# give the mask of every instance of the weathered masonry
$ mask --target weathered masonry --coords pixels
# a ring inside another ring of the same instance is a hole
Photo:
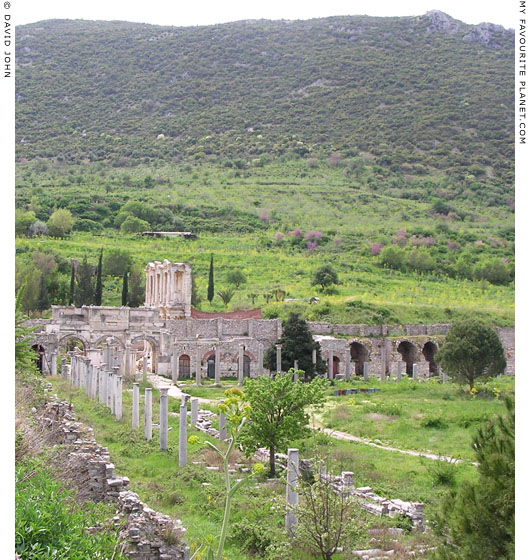
[[[192,377],[198,379],[206,376],[217,380],[222,376],[254,377],[266,372],[263,367],[263,353],[281,337],[282,325],[279,319],[263,320],[259,309],[224,313],[204,313],[191,307],[191,266],[186,263],[172,263],[166,260],[147,264],[146,270],[146,297],[144,306],[139,308],[92,306],[79,308],[52,305],[52,319],[36,321],[40,328],[35,334],[35,349],[39,357],[39,365],[45,373],[57,373],[59,355],[73,350],[86,355],[94,365],[100,365],[102,355],[107,368],[118,367],[125,376],[138,371],[154,372],[170,377],[176,382],[180,378]],[[328,377],[373,376],[409,376],[428,377],[441,374],[434,358],[451,324],[423,325],[336,325],[325,323],[310,323],[311,333],[320,344],[323,358],[328,365]],[[497,328],[507,359],[507,374],[514,375],[515,340],[513,328]]]

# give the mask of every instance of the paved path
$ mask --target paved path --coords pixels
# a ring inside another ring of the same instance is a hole
[[[186,394],[183,390],[173,383],[172,381],[165,377],[154,374],[148,374],[148,381],[151,382],[154,387],[158,389],[163,388],[168,388],[168,396],[175,398],[180,399],[183,393]],[[207,399],[203,398],[199,398],[199,403],[212,405],[218,404],[218,400]]]

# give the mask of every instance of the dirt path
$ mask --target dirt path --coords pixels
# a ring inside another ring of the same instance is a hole
[[[156,389],[164,388],[168,388],[168,396],[179,399],[181,398],[182,394],[186,394],[184,390],[183,392],[178,386],[174,385],[172,381],[164,377],[154,374],[149,374],[148,379]],[[214,405],[218,404],[218,400],[199,398],[199,404],[205,404]]]
[[[437,454],[409,450],[405,450],[393,447],[375,443],[366,439],[343,432],[323,427],[321,423],[314,419],[311,428],[316,430],[320,430],[324,433],[335,439],[360,443],[388,451],[392,451],[414,456],[423,457],[433,460],[441,460],[453,462],[454,464],[467,463],[478,467],[478,463],[460,459],[455,459],[447,456],[435,455]]]

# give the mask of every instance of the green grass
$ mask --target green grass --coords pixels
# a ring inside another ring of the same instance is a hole
[[[358,381],[348,383],[342,382],[331,389],[368,386],[381,388],[379,392],[372,394],[360,393],[349,396],[331,397],[327,407],[322,415],[322,423],[330,428],[398,448],[430,452],[459,459],[474,460],[474,455],[471,445],[471,437],[481,423],[504,410],[504,402],[492,395],[493,388],[497,388],[504,394],[514,394],[514,379],[509,377],[494,378],[482,386],[490,393],[487,397],[471,397],[465,389],[452,383],[442,384],[434,380],[417,384],[405,378],[401,383],[373,381],[366,383]]]

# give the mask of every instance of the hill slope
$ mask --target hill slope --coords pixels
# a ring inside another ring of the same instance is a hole
[[[362,16],[335,17],[302,21],[247,21],[203,27],[179,28],[119,22],[51,20],[17,27],[17,158],[52,157],[71,162],[106,160],[118,165],[136,165],[138,161],[224,158],[249,160],[292,153],[300,156],[367,153],[380,165],[416,175],[439,169],[460,180],[469,172],[511,183],[513,178],[513,32],[491,24],[465,25],[437,11],[421,17],[381,18]]]

